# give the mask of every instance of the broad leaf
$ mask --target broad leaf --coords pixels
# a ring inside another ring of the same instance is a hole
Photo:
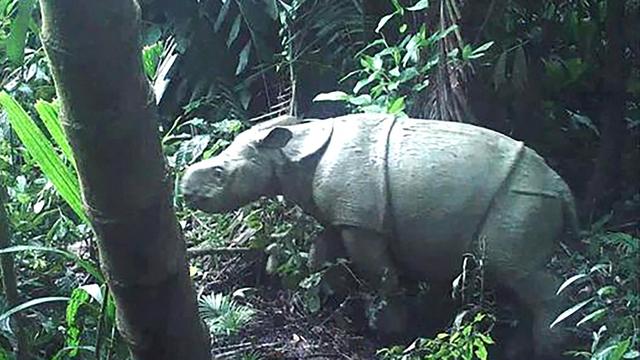
[[[64,164],[58,156],[53,146],[33,120],[25,111],[10,95],[5,92],[0,92],[0,103],[7,113],[9,122],[16,133],[26,148],[36,161],[45,175],[51,182],[61,196],[69,205],[82,221],[89,223],[83,208],[78,180],[73,171]]]
[[[314,102],[319,101],[344,101],[348,99],[349,95],[341,91],[335,91],[333,92],[325,93],[321,93],[315,96],[313,100]]]
[[[11,29],[7,41],[6,49],[9,60],[16,65],[22,64],[24,55],[24,51],[26,43],[29,24],[31,20],[31,15],[35,4],[35,0],[20,0],[18,3],[18,8],[16,16],[11,23]]]
[[[400,97],[396,99],[395,99],[392,104],[388,107],[388,110],[387,110],[389,114],[398,114],[404,110],[405,108],[405,97]]]

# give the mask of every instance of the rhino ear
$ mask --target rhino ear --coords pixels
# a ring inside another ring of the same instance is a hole
[[[313,121],[298,125],[292,126],[292,131],[295,127],[294,135],[284,148],[282,150],[286,157],[293,162],[298,162],[321,151],[329,141],[331,137],[333,127],[330,121],[320,120],[322,121]]]
[[[274,149],[283,148],[287,145],[293,136],[292,132],[290,130],[283,127],[275,127],[269,131],[269,132],[265,137],[258,141],[258,146],[261,147]]]

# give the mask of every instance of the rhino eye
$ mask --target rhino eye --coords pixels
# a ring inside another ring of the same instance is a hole
[[[223,167],[219,166],[215,166],[211,168],[211,173],[213,177],[218,178],[222,178],[224,175],[225,171]]]

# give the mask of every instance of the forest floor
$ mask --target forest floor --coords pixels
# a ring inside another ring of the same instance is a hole
[[[212,359],[264,360],[287,359],[376,359],[376,349],[382,347],[372,334],[361,331],[364,327],[355,325],[347,313],[357,306],[345,303],[326,306],[314,313],[307,311],[300,293],[280,286],[277,280],[265,278],[259,267],[264,266],[264,261],[250,261],[251,256],[231,255],[221,260],[219,255],[215,261],[212,256],[203,256],[192,259],[192,266],[202,269],[194,278],[198,294],[222,293],[229,294],[243,288],[250,290],[238,292],[243,294],[233,300],[254,310],[251,320],[236,332],[228,335],[212,335]]]

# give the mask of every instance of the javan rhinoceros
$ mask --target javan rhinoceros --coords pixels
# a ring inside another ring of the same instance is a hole
[[[281,195],[297,204],[323,224],[339,234],[350,259],[363,276],[378,286],[384,295],[398,291],[400,273],[434,282],[449,282],[458,275],[463,254],[474,251],[480,238],[485,244],[485,274],[513,291],[533,315],[532,335],[536,358],[545,358],[555,350],[562,337],[557,330],[548,327],[560,310],[561,302],[555,295],[559,280],[544,269],[561,239],[575,234],[577,227],[573,198],[567,185],[535,151],[504,135],[476,126],[454,122],[400,118],[378,114],[358,114],[323,120],[309,120],[297,124],[272,122],[256,126],[240,134],[230,146],[219,155],[189,166],[180,185],[184,196],[192,206],[208,212],[223,212],[237,208],[263,196]]]

